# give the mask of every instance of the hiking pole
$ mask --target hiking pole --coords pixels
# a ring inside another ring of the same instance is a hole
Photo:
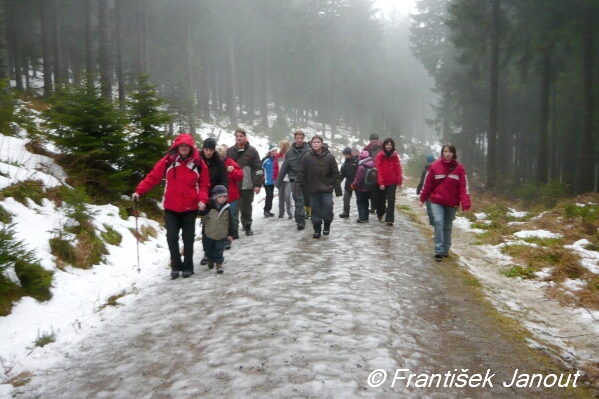
[[[139,250],[139,240],[138,219],[138,198],[134,198],[134,210],[135,222],[136,236],[137,256],[137,269],[138,273],[140,273],[140,269]]]

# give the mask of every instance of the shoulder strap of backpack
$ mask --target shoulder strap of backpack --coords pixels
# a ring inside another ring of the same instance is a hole
[[[443,179],[435,186],[431,192],[431,193],[438,187],[443,183],[448,176],[459,164],[456,161],[456,164],[449,169],[449,170]]]

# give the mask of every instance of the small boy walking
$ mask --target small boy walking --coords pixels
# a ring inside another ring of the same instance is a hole
[[[216,272],[219,274],[225,273],[222,265],[224,261],[224,249],[226,241],[231,243],[234,229],[234,222],[230,212],[230,206],[227,202],[227,190],[225,186],[221,185],[216,185],[213,190],[213,194],[207,205],[205,210],[199,212],[203,224],[202,235],[202,242],[205,254],[208,259],[208,268],[212,270],[216,264]]]

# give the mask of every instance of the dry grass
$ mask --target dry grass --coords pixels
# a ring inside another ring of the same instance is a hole
[[[581,265],[581,257],[575,252],[562,246],[585,238],[590,242],[588,250],[599,249],[599,205],[588,205],[594,203],[599,204],[599,193],[593,193],[562,200],[552,209],[531,211],[529,217],[521,219],[510,218],[504,214],[509,206],[519,210],[527,209],[522,204],[480,191],[477,195],[472,208],[473,212],[485,212],[492,223],[486,226],[480,223],[475,226],[485,229],[485,233],[476,236],[482,242],[494,245],[514,239],[513,235],[516,231],[541,229],[561,234],[563,238],[555,239],[530,238],[525,240],[538,246],[520,245],[511,245],[503,248],[502,252],[510,256],[526,271],[538,271],[549,268],[550,275],[542,280],[556,283],[547,290],[547,295],[557,300],[565,306],[580,306],[593,309],[599,309],[599,277]],[[569,279],[579,279],[587,283],[587,287],[579,290],[569,290],[560,284]],[[504,271],[506,275],[530,278],[530,274],[520,275],[511,269]],[[526,224],[507,226],[508,221],[521,221]],[[542,217],[532,220],[530,217],[545,211]],[[577,204],[588,204],[580,208]]]
[[[153,227],[145,225],[142,225],[139,229],[139,242],[142,243],[149,240],[149,237],[157,238],[157,232]],[[129,228],[129,229],[134,236],[137,237],[137,233],[135,229],[133,228]]]
[[[22,372],[17,375],[9,379],[2,382],[3,384],[7,384],[11,385],[16,388],[16,387],[20,387],[25,385],[31,381],[32,374],[29,372]]]

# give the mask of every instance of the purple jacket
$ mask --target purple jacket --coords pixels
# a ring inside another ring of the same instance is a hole
[[[364,181],[366,168],[370,168],[375,167],[374,162],[371,157],[366,157],[368,158],[363,159],[359,162],[358,167],[353,184],[356,191],[366,192],[371,191],[371,188],[367,188],[364,184]]]

